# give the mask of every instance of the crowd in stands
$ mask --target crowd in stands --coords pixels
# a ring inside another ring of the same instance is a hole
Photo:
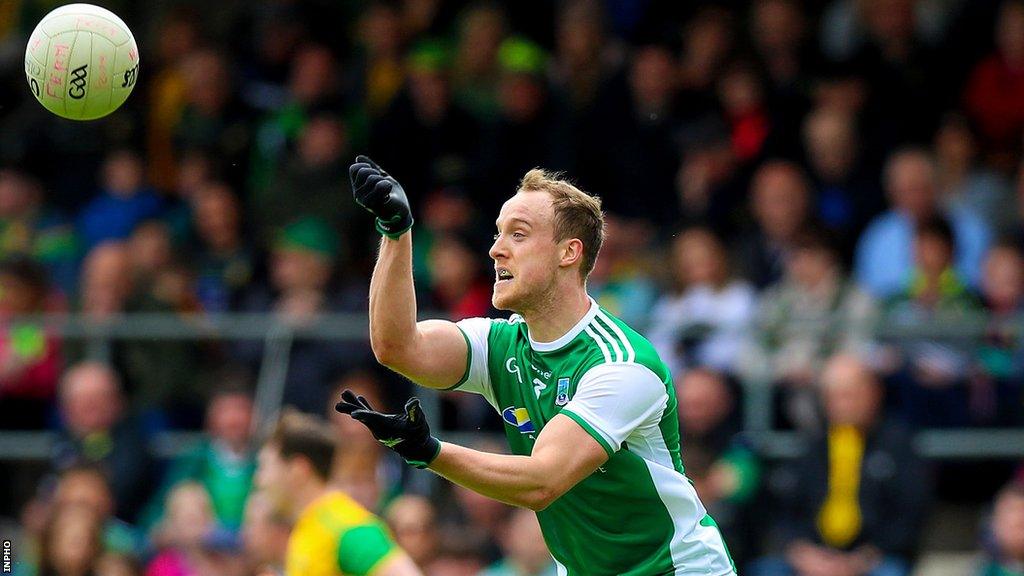
[[[101,1],[130,24],[142,50],[139,84],[122,110],[100,121],[68,122],[42,109],[24,85],[21,52],[30,30],[57,0],[9,0],[0,5],[0,176],[0,430],[51,430],[57,438],[46,473],[33,491],[0,507],[20,523],[19,560],[34,574],[185,576],[278,573],[291,522],[251,488],[258,450],[253,389],[265,356],[264,337],[213,341],[64,337],[37,320],[40,314],[72,314],[99,325],[133,313],[155,313],[190,320],[223,313],[264,313],[291,327],[310,326],[327,313],[364,312],[377,241],[370,218],[351,199],[346,168],[358,152],[370,155],[402,183],[415,210],[414,265],[420,308],[454,319],[492,315],[489,243],[497,210],[532,166],[565,171],[582,189],[603,198],[608,236],[587,288],[604,307],[645,332],[674,373],[685,467],[744,570],[752,575],[898,576],[908,574],[921,551],[919,537],[931,509],[956,488],[913,450],[913,433],[921,428],[1024,427],[1024,358],[1018,321],[1024,305],[1024,8],[1022,0],[802,0],[469,2],[426,0]],[[289,350],[283,403],[330,420],[340,438],[331,482],[383,517],[401,545],[429,575],[539,576],[554,573],[534,517],[458,488],[438,489],[380,447],[362,427],[330,409],[339,389],[356,389],[375,405],[399,405],[409,385],[377,368],[366,344],[301,336]],[[1024,468],[1007,466],[984,482],[986,515],[977,532],[978,576],[1024,575]],[[771,387],[775,428],[793,431],[808,441],[804,456],[781,464],[766,462],[742,433],[745,383]],[[439,406],[443,430],[501,432],[503,423],[479,397],[453,393]],[[202,430],[203,440],[169,462],[154,459],[149,440],[165,430]],[[0,479],[2,493],[17,494],[14,475]]]

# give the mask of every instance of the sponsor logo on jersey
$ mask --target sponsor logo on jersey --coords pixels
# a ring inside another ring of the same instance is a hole
[[[558,406],[565,406],[569,400],[569,394],[568,396],[570,380],[569,378],[559,378],[557,382],[555,404]]]
[[[523,382],[522,377],[517,364],[515,357],[509,357],[505,364],[506,370],[510,373],[515,375],[519,383],[522,384]]]
[[[530,434],[536,432],[535,427],[531,420],[526,408],[519,408],[511,406],[502,411],[503,420],[507,423],[515,427],[522,434]]]

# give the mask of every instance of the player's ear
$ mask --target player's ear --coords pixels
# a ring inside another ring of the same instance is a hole
[[[572,238],[562,242],[561,251],[560,266],[565,267],[573,266],[581,261],[583,254],[583,245],[582,241],[576,238]]]

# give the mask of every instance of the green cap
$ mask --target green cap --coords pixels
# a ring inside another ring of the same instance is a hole
[[[339,252],[339,238],[335,230],[322,219],[314,217],[304,217],[288,225],[280,231],[275,243],[275,249],[284,250],[294,250],[318,253],[324,257],[335,258]]]
[[[547,55],[539,45],[522,37],[510,37],[500,44],[498,55],[498,61],[503,71],[511,73],[519,73],[535,75],[543,75],[546,69]]]
[[[415,71],[434,72],[447,71],[452,67],[453,57],[451,49],[447,42],[439,39],[427,39],[418,43],[411,49],[407,58],[407,63],[410,69]]]

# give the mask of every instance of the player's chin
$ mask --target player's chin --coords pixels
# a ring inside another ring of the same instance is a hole
[[[492,294],[492,306],[498,310],[514,310],[515,302],[516,299],[509,286],[506,286],[499,282],[495,284]]]

